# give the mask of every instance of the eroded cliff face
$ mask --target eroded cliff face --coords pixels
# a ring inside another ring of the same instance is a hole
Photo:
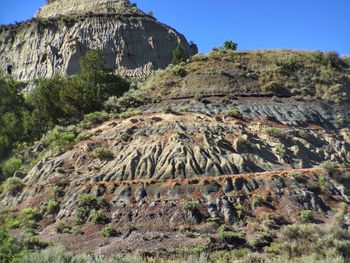
[[[196,47],[190,46],[184,37],[173,29],[157,21],[153,17],[145,15],[134,6],[132,13],[116,8],[109,9],[106,1],[97,2],[99,9],[86,1],[74,1],[69,7],[79,3],[79,7],[74,15],[70,14],[71,9],[60,11],[59,16],[52,18],[54,10],[51,5],[64,4],[64,1],[57,1],[43,8],[39,13],[40,18],[14,26],[0,27],[0,67],[4,72],[21,81],[29,81],[41,77],[50,77],[56,74],[63,75],[70,75],[80,72],[79,60],[90,49],[103,50],[108,68],[112,69],[119,74],[135,78],[144,78],[157,69],[166,67],[171,61],[173,49],[179,44],[183,45],[189,53],[193,54],[197,52]],[[128,6],[123,0],[118,5]],[[103,14],[102,9],[108,13]],[[88,8],[84,9],[86,4]]]
[[[239,241],[239,246],[253,245],[254,251],[269,246],[286,224],[297,224],[312,221],[324,228],[334,221],[342,207],[349,208],[350,188],[350,170],[346,168],[350,163],[350,132],[348,120],[339,121],[339,115],[348,119],[349,105],[345,104],[332,105],[321,100],[301,101],[293,98],[259,97],[206,96],[200,101],[190,98],[164,99],[156,103],[151,103],[109,118],[102,118],[67,127],[56,127],[58,131],[69,133],[76,139],[67,146],[63,139],[60,144],[66,146],[58,151],[53,151],[52,142],[44,138],[21,153],[26,163],[38,162],[27,172],[17,171],[14,176],[22,178],[19,190],[0,193],[0,205],[13,208],[16,212],[29,207],[40,207],[37,230],[41,238],[60,244],[78,253],[92,251],[107,255],[117,252],[142,251],[157,253],[161,250],[169,253],[180,244],[189,248],[204,247],[214,251],[237,247],[236,243],[229,243],[220,236],[221,225],[229,226],[228,234],[245,233]],[[115,226],[118,231],[111,237],[105,237],[99,232],[109,226]],[[48,212],[44,208],[54,201],[57,205],[54,211]],[[261,231],[267,232],[268,240],[260,240]],[[311,219],[302,218],[302,212],[313,215]],[[96,212],[103,218],[96,220]],[[78,225],[78,233],[72,230]],[[60,225],[67,231],[59,230]]]
[[[71,149],[60,156],[42,160],[28,175],[25,179],[29,184],[44,184],[56,177],[61,178],[67,178],[69,173],[71,180],[82,181],[87,180],[109,182],[121,182],[127,180],[142,180],[147,179],[166,180],[180,178],[193,178],[207,176],[216,176],[252,172],[278,170],[286,168],[312,168],[328,160],[334,162],[345,164],[350,164],[350,146],[345,135],[336,135],[334,131],[328,130],[316,125],[303,128],[284,125],[278,122],[265,120],[245,121],[219,114],[206,115],[192,112],[173,114],[156,113],[137,116],[126,120],[114,120],[87,132],[87,139],[78,143]],[[101,146],[110,150],[114,157],[109,160],[92,158],[91,154],[95,148]],[[277,130],[278,134],[269,134],[269,129]],[[63,165],[66,173],[62,174],[59,168]]]
[[[328,110],[328,114],[319,106],[320,102],[309,103],[309,111],[305,111],[305,117],[296,122],[304,103],[293,100],[294,108],[289,107],[291,100],[277,101],[261,99],[250,99],[241,100],[247,107],[239,118],[230,116],[225,112],[234,106],[241,107],[239,103],[224,98],[223,100],[212,99],[203,103],[194,101],[168,101],[138,108],[144,112],[127,119],[117,118],[85,128],[83,137],[75,142],[67,151],[42,159],[23,179],[23,188],[20,193],[12,194],[4,193],[0,195],[1,205],[22,209],[26,207],[43,207],[50,200],[57,200],[60,205],[55,214],[45,214],[40,224],[40,236],[77,252],[94,251],[107,255],[116,252],[128,252],[131,248],[154,252],[160,249],[171,249],[179,244],[191,247],[216,245],[213,249],[223,249],[227,244],[218,238],[218,225],[226,224],[247,233],[247,241],[254,240],[261,226],[265,229],[263,216],[267,214],[275,232],[287,222],[300,222],[299,211],[310,210],[318,222],[329,222],[342,202],[349,202],[349,169],[323,169],[316,167],[328,160],[347,166],[350,162],[349,126],[339,127],[331,117],[334,113],[347,112],[347,107],[338,106]],[[81,221],[81,230],[84,235],[72,233],[60,234],[55,229],[55,222],[71,227],[76,224],[77,217]],[[119,231],[116,237],[104,238],[98,233],[106,222],[117,225]],[[104,211],[105,223],[92,222],[91,215],[94,210]],[[92,199],[91,212],[80,205],[79,200],[83,195]],[[109,157],[97,156],[93,154],[98,147],[108,149]],[[40,143],[29,152],[45,151],[45,143]],[[182,230],[190,228],[199,235],[189,236]],[[173,109],[165,113],[164,107]],[[186,103],[187,109],[180,109]],[[158,235],[165,235],[161,240]],[[259,229],[252,228],[255,224]]]

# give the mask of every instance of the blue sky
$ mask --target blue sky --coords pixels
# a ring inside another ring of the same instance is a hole
[[[350,0],[223,0],[219,1],[207,0],[167,0],[134,0],[143,11],[152,10],[155,16],[160,21],[170,25],[186,36],[188,40],[192,40],[197,43],[201,52],[206,53],[214,47],[220,46],[226,40],[233,40],[239,44],[239,49],[276,49],[285,48],[330,51],[336,51],[343,55],[350,55]],[[22,21],[32,17],[38,9],[44,2],[44,0],[0,0],[0,23],[5,24],[17,21]]]

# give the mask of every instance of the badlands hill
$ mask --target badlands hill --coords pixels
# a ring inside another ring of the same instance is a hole
[[[62,244],[70,250],[81,253],[93,251],[108,255],[138,251],[141,256],[168,257],[190,254],[199,249],[207,254],[230,250],[234,259],[237,249],[244,249],[264,260],[289,249],[294,231],[310,231],[317,242],[323,238],[347,242],[347,236],[335,237],[333,231],[320,233],[321,229],[328,229],[332,225],[339,227],[338,216],[342,215],[342,231],[346,231],[348,222],[349,182],[350,146],[348,92],[348,62],[340,57],[333,66],[313,58],[321,54],[290,51],[232,52],[216,51],[214,55],[195,57],[178,66],[172,66],[156,73],[141,87],[126,94],[114,104],[114,113],[95,113],[77,125],[56,128],[31,147],[20,153],[26,172],[16,172],[24,178],[17,187],[1,194],[1,205],[14,208],[19,219],[23,209],[36,206],[36,227],[40,238]],[[270,76],[268,83],[277,79],[282,86],[276,90],[265,90],[259,83],[270,67],[276,73]],[[287,72],[275,71],[277,61],[287,61],[297,59],[297,66]],[[239,81],[239,77],[249,70],[251,81]],[[328,85],[342,87],[330,94]],[[216,79],[217,86],[206,82],[210,76]],[[305,230],[303,223],[312,223],[312,229]],[[323,250],[316,244],[310,251]],[[258,53],[261,58],[258,63],[253,59]],[[237,74],[236,79],[223,73]],[[324,59],[333,55],[321,53]],[[322,79],[323,73],[333,77]],[[276,251],[276,244],[284,246]],[[301,242],[308,236],[300,236]],[[54,209],[47,209],[54,204]]]
[[[23,240],[30,250],[41,250],[53,242],[76,254],[86,254],[76,262],[96,262],[108,262],[106,257],[114,256],[111,262],[183,262],[188,258],[189,262],[336,262],[348,262],[350,237],[350,168],[350,60],[332,53],[284,50],[264,51],[238,51],[215,49],[208,55],[196,55],[177,65],[169,65],[173,49],[180,43],[190,55],[197,52],[180,34],[137,9],[127,1],[68,1],[52,1],[41,9],[34,20],[17,26],[3,27],[0,59],[3,67],[17,79],[27,80],[56,73],[71,74],[78,72],[79,58],[90,48],[101,49],[105,55],[107,66],[124,75],[140,77],[150,76],[120,97],[112,97],[105,102],[103,111],[86,115],[81,122],[56,127],[33,144],[15,149],[12,154],[21,160],[22,167],[2,184],[0,194],[1,211],[0,222],[16,237]],[[31,261],[48,259],[50,255],[75,257],[66,251],[49,249],[35,253]]]

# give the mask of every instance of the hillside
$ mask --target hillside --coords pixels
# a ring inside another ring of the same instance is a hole
[[[137,251],[140,257],[173,258],[186,257],[200,250],[214,258],[224,251],[231,251],[230,257],[239,259],[238,251],[243,250],[263,260],[277,255],[282,256],[289,249],[282,237],[288,231],[303,229],[305,223],[313,223],[312,234],[316,235],[318,227],[327,229],[333,224],[338,227],[339,212],[348,221],[349,183],[350,146],[349,107],[346,103],[335,104],[316,97],[303,101],[294,96],[279,97],[272,94],[262,96],[242,94],[226,95],[220,90],[196,99],[196,90],[187,91],[190,98],[179,96],[175,98],[164,97],[153,103],[146,98],[137,109],[128,108],[127,104],[153,89],[148,85],[156,80],[152,79],[139,89],[130,92],[116,102],[115,108],[120,110],[120,102],[127,102],[123,113],[95,113],[77,125],[56,128],[31,147],[19,153],[23,161],[23,168],[29,172],[16,174],[24,176],[22,182],[14,187],[5,182],[1,200],[1,205],[14,208],[12,216],[19,219],[26,208],[35,206],[39,209],[30,210],[36,221],[33,227],[41,239],[63,245],[72,251],[80,253],[95,251],[107,255]],[[316,245],[308,249],[314,252],[321,249]],[[322,234],[335,240],[330,231]],[[279,253],[274,248],[278,244],[283,245]],[[182,82],[192,74],[177,79]],[[347,235],[338,242],[348,242]],[[338,74],[343,74],[344,69],[334,70]],[[169,68],[157,75],[168,74]],[[183,67],[191,66],[191,62]],[[162,85],[156,87],[163,90]]]
[[[333,102],[344,102],[350,99],[349,89],[350,81],[349,75],[350,69],[350,59],[341,58],[335,52],[324,53],[320,52],[287,50],[247,51],[236,51],[214,49],[209,55],[196,55],[187,62],[177,66],[171,67],[154,75],[147,84],[145,93],[157,98],[172,98],[214,95],[269,96],[273,95],[285,97],[293,96],[300,99],[320,99]]]
[[[344,263],[350,261],[350,60],[333,52],[284,50],[238,51],[216,48],[207,55],[197,54],[196,46],[188,44],[183,36],[140,10],[128,1],[57,0],[48,2],[32,21],[0,28],[0,65],[5,71],[0,78],[0,261],[36,263],[47,262],[175,262],[329,262]],[[33,80],[35,88],[24,94],[22,88],[28,84],[19,81]],[[176,64],[176,53],[181,50],[183,62]]]

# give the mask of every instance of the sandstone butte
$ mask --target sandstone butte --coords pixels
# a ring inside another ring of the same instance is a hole
[[[90,49],[102,50],[106,58],[107,67],[122,75],[135,78],[144,78],[150,75],[154,70],[164,68],[171,62],[173,49],[180,44],[185,47],[189,54],[197,54],[197,46],[188,44],[185,37],[172,28],[157,21],[153,16],[145,14],[127,0],[102,0],[98,1],[76,0],[70,1],[64,0],[50,2],[42,7],[33,19],[26,22],[7,26],[0,26],[0,67],[4,72],[21,81],[29,81],[41,77],[51,77],[56,74],[65,75],[71,75],[80,72],[79,59]]]

